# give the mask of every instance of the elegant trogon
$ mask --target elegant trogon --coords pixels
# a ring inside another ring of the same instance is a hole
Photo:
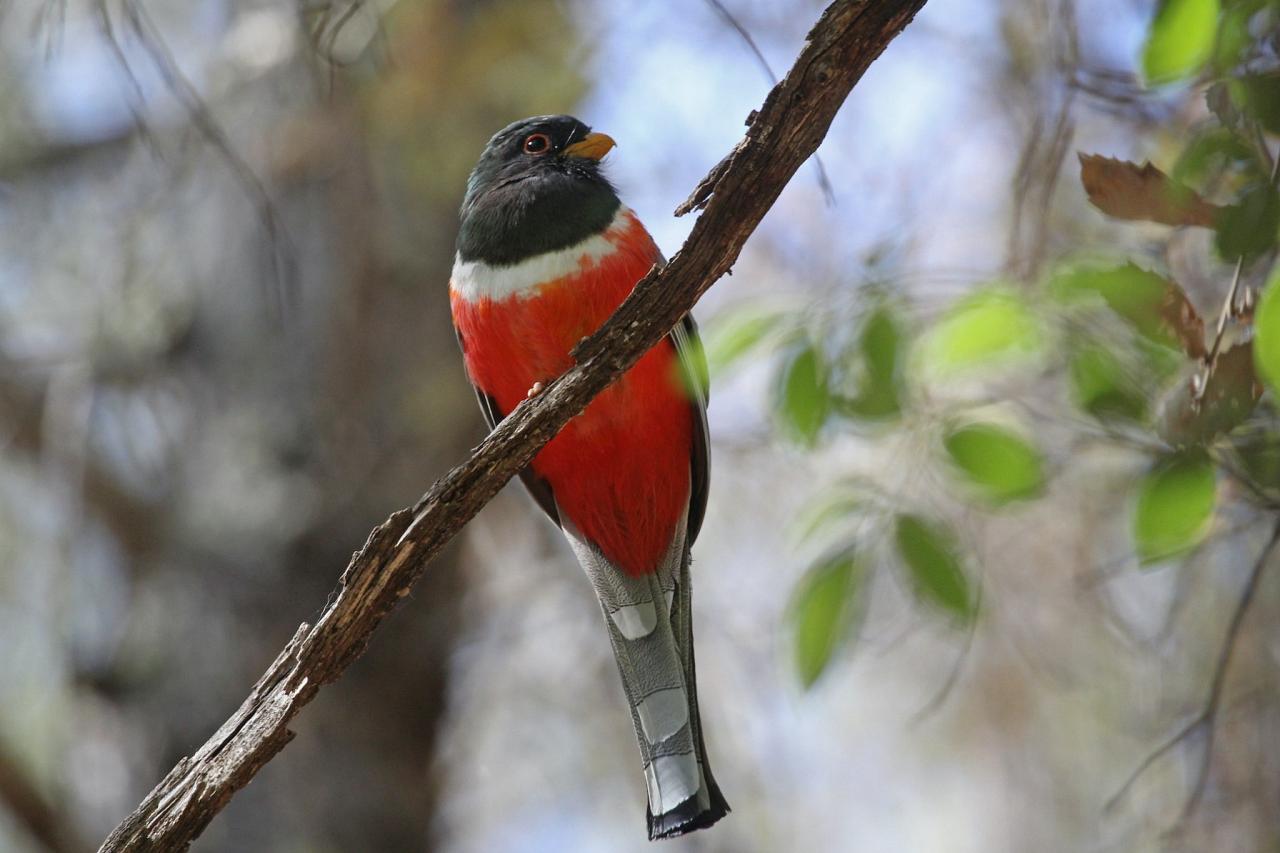
[[[639,743],[648,791],[649,838],[670,837],[712,825],[729,810],[708,765],[696,697],[690,590],[690,548],[699,530],[707,501],[709,475],[706,370],[692,317],[688,318],[591,403],[539,452],[521,478],[540,507],[563,531],[599,598]],[[469,376],[489,427],[573,364],[570,350],[608,318],[649,270],[664,259],[652,238],[601,171],[601,160],[615,142],[570,116],[540,116],[516,122],[491,137],[467,183],[450,294],[453,319]]]

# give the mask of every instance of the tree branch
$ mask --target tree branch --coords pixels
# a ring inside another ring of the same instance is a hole
[[[752,117],[747,134],[686,205],[706,206],[686,242],[665,267],[651,271],[609,321],[574,350],[577,365],[510,414],[466,460],[433,485],[411,510],[400,510],[375,529],[350,562],[314,627],[303,624],[231,718],[190,758],[183,758],[106,840],[100,851],[184,850],[238,791],[293,738],[287,724],[326,684],[336,680],[363,651],[384,617],[409,593],[429,562],[462,528],[573,417],[675,326],[714,282],[731,269],[743,245],[797,169],[815,152],[849,91],[887,44],[905,27],[927,0],[834,0],[815,25],[793,67]]]
[[[738,35],[753,55],[764,72],[771,86],[775,86],[779,83],[776,75],[767,59],[748,30],[726,6],[721,0],[705,0],[708,4]],[[830,206],[835,205],[835,194],[820,155],[815,153],[813,158],[818,184],[826,202]]]
[[[0,801],[42,848],[50,853],[68,853],[76,849],[66,819],[42,793],[11,755],[0,748]]]

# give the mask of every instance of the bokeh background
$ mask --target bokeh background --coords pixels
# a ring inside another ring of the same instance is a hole
[[[464,179],[489,134],[525,115],[569,111],[619,140],[609,174],[670,256],[692,224],[670,212],[741,136],[744,119],[770,89],[768,74],[723,10],[747,31],[777,74],[786,71],[823,4],[813,1],[373,0],[0,0],[0,851],[91,850],[181,756],[191,753],[229,715],[301,621],[313,618],[368,529],[418,496],[483,434],[449,324],[446,288]],[[735,812],[713,830],[664,844],[675,851],[1273,850],[1280,840],[1277,582],[1264,576],[1235,649],[1202,798],[1181,817],[1205,756],[1203,728],[1159,758],[1111,808],[1107,802],[1144,758],[1202,707],[1240,590],[1268,537],[1269,515],[1221,474],[1213,520],[1179,558],[1148,561],[1130,539],[1133,487],[1162,449],[1158,436],[1072,409],[1063,388],[1064,333],[1107,334],[1105,352],[1129,353],[1125,329],[1055,313],[1025,360],[963,380],[937,379],[914,358],[892,371],[903,400],[814,418],[796,352],[855,352],[871,306],[892,306],[895,335],[924,338],[971,291],[997,283],[1035,304],[1057,264],[1078,255],[1134,259],[1177,275],[1204,316],[1214,318],[1233,271],[1206,230],[1115,222],[1089,205],[1079,179],[1077,150],[1168,166],[1211,115],[1196,79],[1147,88],[1140,63],[1156,6],[1146,0],[934,0],[866,75],[836,120],[815,164],[800,171],[727,277],[696,310],[714,353],[712,498],[695,557],[699,687],[712,762]],[[296,721],[297,739],[209,826],[196,851],[645,851],[643,781],[598,609],[559,535],[514,486],[488,506],[377,636],[371,650]],[[993,509],[958,492],[938,449],[940,423],[979,408],[1037,440],[1036,498]],[[952,531],[963,590],[923,596],[897,569],[885,509],[923,514]],[[1135,421],[1159,390],[1135,367]]]

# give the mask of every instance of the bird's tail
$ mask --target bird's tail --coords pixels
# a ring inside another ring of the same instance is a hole
[[[650,840],[677,836],[712,825],[730,810],[714,779],[707,758],[697,702],[692,628],[689,571],[690,556],[682,526],[657,572],[639,577],[627,576],[566,522],[565,531],[601,602],[643,761],[648,794],[648,828]]]

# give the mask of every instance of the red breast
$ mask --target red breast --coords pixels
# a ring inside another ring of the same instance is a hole
[[[665,339],[596,399],[535,457],[532,468],[552,487],[560,514],[568,519],[614,563],[633,576],[653,572],[670,544],[677,524],[684,524],[688,497],[692,428],[690,403],[681,383],[674,346]],[[502,413],[511,412],[536,382],[548,382],[572,366],[570,350],[605,321],[661,256],[650,235],[631,211],[621,207],[610,228],[574,247],[505,266],[458,263],[450,284],[451,305],[471,380],[496,401]]]

